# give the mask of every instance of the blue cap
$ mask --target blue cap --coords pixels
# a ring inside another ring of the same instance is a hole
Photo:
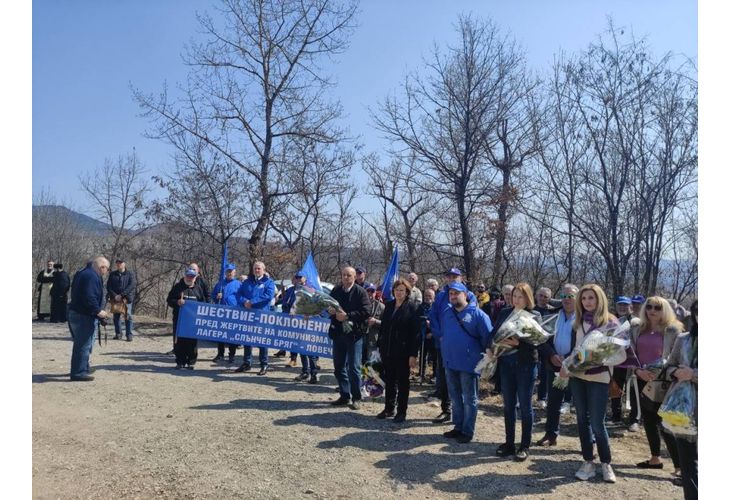
[[[367,290],[369,290],[376,291],[377,289],[376,285],[373,283],[368,283],[365,288]]]
[[[625,296],[621,295],[623,296],[618,296],[615,301],[616,304],[631,304],[631,300],[629,297]]]
[[[467,287],[463,284],[459,282],[454,282],[448,285],[449,290],[456,290],[460,292],[467,293],[468,291]]]
[[[189,268],[187,269],[186,269],[185,273],[184,273],[186,277],[196,277],[198,273],[194,270],[196,269]]]
[[[355,268],[356,273],[365,273],[366,271],[364,267],[359,266]]]
[[[225,271],[227,271],[236,270],[236,265],[232,263],[230,263],[225,267]]]
[[[451,268],[445,272],[444,271],[444,275],[453,275],[460,276],[462,275],[461,271],[457,268]]]
[[[299,279],[305,277],[305,275],[300,271],[294,275],[295,280],[296,279]]]
[[[631,298],[631,302],[635,304],[643,304],[645,301],[646,300],[644,296],[640,295],[635,295]]]

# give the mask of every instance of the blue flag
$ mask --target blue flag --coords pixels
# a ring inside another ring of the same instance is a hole
[[[396,244],[390,264],[384,278],[382,286],[382,294],[384,301],[393,300],[392,287],[395,280],[398,279],[399,273],[399,263],[398,248]]]
[[[319,291],[322,291],[318,271],[313,258],[311,251],[310,251],[306,260],[300,272],[303,274],[306,279],[306,286],[313,288]]]

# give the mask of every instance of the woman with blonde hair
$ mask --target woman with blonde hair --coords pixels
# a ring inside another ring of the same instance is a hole
[[[515,348],[499,358],[498,368],[504,405],[505,443],[499,446],[496,451],[497,456],[509,457],[514,456],[514,461],[523,461],[528,459],[531,442],[534,417],[532,403],[532,395],[537,375],[538,357],[536,347],[526,342],[512,338],[501,341],[505,344]],[[511,307],[506,307],[501,310],[496,321],[494,329],[495,334],[514,311],[523,309],[529,311],[539,320],[541,316],[538,312],[534,311],[535,303],[532,290],[529,284],[523,282],[515,285],[511,292]],[[519,448],[515,452],[515,441],[516,405],[519,400],[521,420],[521,439]]]
[[[596,468],[593,462],[594,458],[592,438],[592,433],[595,438],[602,469],[603,480],[612,483],[617,481],[611,466],[611,454],[605,420],[610,378],[609,367],[602,366],[577,373],[569,373],[565,368],[561,369],[560,377],[570,377],[570,386],[576,413],[582,455],[584,462],[574,476],[581,480],[588,480],[596,475]],[[586,284],[580,289],[577,297],[571,343],[571,350],[581,345],[584,337],[594,330],[614,327],[618,327],[619,321],[609,313],[607,297],[602,288],[595,284]]]
[[[666,299],[658,296],[653,296],[648,298],[641,308],[639,316],[640,324],[631,328],[631,346],[637,368],[635,372],[637,379],[644,427],[649,444],[651,455],[650,459],[636,464],[638,468],[653,469],[663,469],[663,464],[660,458],[661,438],[663,438],[675,469],[674,475],[680,475],[680,465],[674,437],[663,429],[660,418],[657,414],[660,402],[650,400],[641,392],[648,383],[656,379],[657,374],[644,368],[658,361],[668,359],[676,339],[683,330],[683,325],[677,319],[672,307]]]

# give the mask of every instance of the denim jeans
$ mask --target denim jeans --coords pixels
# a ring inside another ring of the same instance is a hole
[[[301,354],[302,370],[302,374],[317,375],[317,368],[316,368],[319,358],[318,356],[310,356]]]
[[[593,450],[592,435],[595,439],[601,463],[611,464],[611,455],[607,431],[605,425],[605,418],[608,399],[608,383],[590,382],[572,376],[569,381],[576,413],[582,456],[585,461],[592,461],[594,457]]]
[[[479,374],[468,372],[462,372],[446,368],[445,372],[449,395],[452,403],[452,420],[454,424],[454,429],[469,437],[473,437],[474,433],[477,414],[478,392],[478,388]]]
[[[252,358],[252,346],[248,346],[244,345],[243,365],[251,366]],[[259,348],[259,355],[258,357],[261,367],[268,366],[268,348]]]
[[[133,338],[132,330],[133,326],[132,315],[132,304],[128,302],[127,307],[127,313],[125,319],[125,332],[127,338]],[[113,314],[113,321],[115,332],[117,336],[121,335],[121,329],[120,320],[121,314]]]
[[[509,447],[515,444],[516,405],[518,400],[520,405],[521,423],[521,437],[520,448],[529,448],[531,443],[532,431],[534,417],[532,403],[532,397],[537,371],[537,363],[532,361],[528,362],[519,359],[519,353],[501,357],[499,367],[502,393],[504,405],[505,441]]]
[[[360,384],[362,347],[363,338],[356,339],[350,334],[340,334],[333,339],[333,351],[334,373],[339,385],[340,398],[356,401],[361,399]]]
[[[68,324],[73,340],[70,376],[75,377],[89,375],[89,360],[95,338],[97,321],[97,317],[81,314],[73,310],[68,310]]]

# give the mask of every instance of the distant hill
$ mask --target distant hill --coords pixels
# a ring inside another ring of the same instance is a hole
[[[110,226],[105,223],[83,214],[69,209],[67,207],[58,205],[35,205],[32,207],[34,219],[37,216],[53,220],[53,219],[62,220],[68,217],[83,230],[92,233],[103,233],[109,230]]]

